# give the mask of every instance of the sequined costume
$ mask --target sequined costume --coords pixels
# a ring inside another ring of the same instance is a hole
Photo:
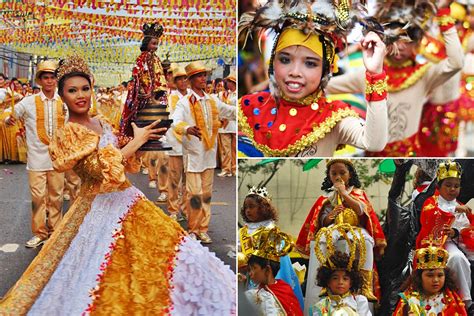
[[[198,312],[207,315],[229,315],[235,312],[235,274],[207,249],[188,237],[183,229],[151,202],[136,188],[131,185],[125,176],[125,171],[138,171],[139,165],[133,156],[124,162],[117,139],[109,124],[101,121],[104,130],[101,136],[79,124],[67,123],[49,147],[55,169],[64,171],[72,168],[82,179],[81,193],[69,210],[58,228],[16,284],[0,303],[0,314],[31,315],[79,315],[86,312],[95,315],[130,315],[134,314],[173,315],[190,315]]]
[[[462,316],[467,315],[464,304],[458,294],[450,289],[446,289],[445,291],[429,298],[422,297],[419,292],[408,290],[400,294],[401,297],[397,306],[392,316],[399,316],[406,315],[405,313],[410,308],[416,316],[448,316],[455,315]]]

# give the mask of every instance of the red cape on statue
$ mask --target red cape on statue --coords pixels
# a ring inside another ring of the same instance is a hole
[[[299,304],[299,302],[292,289],[291,286],[282,280],[277,280],[275,284],[265,286],[265,289],[272,293],[284,309],[288,316],[303,316],[303,313]]]

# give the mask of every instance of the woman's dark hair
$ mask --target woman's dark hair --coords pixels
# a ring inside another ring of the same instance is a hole
[[[316,276],[317,285],[324,288],[328,287],[329,280],[334,272],[340,270],[344,270],[349,276],[351,280],[351,284],[350,291],[353,293],[357,293],[361,290],[362,286],[362,277],[360,271],[354,269],[350,271],[347,271],[347,267],[349,262],[349,255],[340,251],[336,251],[330,258],[335,268],[333,269],[325,265],[321,266],[318,270],[317,277]],[[358,261],[359,260],[355,259],[352,266],[354,267],[358,267]]]
[[[352,165],[342,161],[340,161],[340,162],[345,164],[349,171],[350,177],[349,181],[348,186],[353,186],[357,188],[359,188],[362,186],[355,169]],[[326,168],[326,176],[322,184],[321,189],[324,191],[329,192],[331,187],[333,187],[333,183],[331,182],[329,174],[330,168],[332,164],[330,166]]]
[[[143,39],[140,47],[140,51],[143,52],[148,50],[148,46],[149,42],[155,37],[149,36],[145,36]]]
[[[59,81],[58,82],[58,94],[61,96],[63,96],[64,84],[67,79],[78,76],[83,78],[87,80],[90,86],[92,86],[91,82],[91,78],[86,73],[80,72],[70,72],[72,73],[68,73],[61,77]]]
[[[260,221],[268,220],[271,219],[275,221],[278,221],[278,214],[276,209],[269,201],[262,197],[256,194],[251,194],[246,196],[244,200],[243,206],[241,208],[240,213],[242,217],[245,222],[251,222],[246,215],[245,212],[245,199],[250,198],[254,200],[259,206]]]
[[[280,268],[280,263],[272,260],[257,256],[253,255],[252,254],[248,260],[248,266],[255,264],[259,265],[263,270],[266,266],[270,266],[273,276],[274,277],[276,276]]]
[[[405,281],[401,286],[400,290],[403,291],[409,289],[423,293],[422,278],[421,276],[423,271],[427,271],[428,270],[416,269]],[[445,281],[444,285],[440,291],[445,291],[447,288],[453,291],[457,292],[458,288],[456,284],[456,277],[454,271],[453,271],[446,267],[444,270],[445,274]]]
[[[1,77],[5,80],[9,79],[8,78],[5,74],[1,73],[0,72],[0,77]]]

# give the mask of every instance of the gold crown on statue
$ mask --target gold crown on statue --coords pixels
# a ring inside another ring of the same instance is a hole
[[[268,227],[259,227],[251,236],[251,242],[253,250],[251,254],[255,256],[261,257],[270,260],[274,261],[279,262],[280,257],[284,256],[290,252],[293,246],[293,244],[289,235],[280,231],[278,227],[266,228]]]
[[[441,247],[441,243],[435,240],[430,239],[428,247],[418,249],[416,250],[415,259],[415,268],[424,270],[425,269],[444,269],[447,265],[449,255],[448,251]]]
[[[163,26],[158,23],[145,23],[143,26],[142,30],[144,34],[145,37],[153,37],[160,38],[163,33]]]
[[[271,198],[268,193],[267,188],[265,187],[258,188],[254,186],[252,186],[249,190],[247,194],[247,196],[250,195],[258,195],[263,198],[269,201],[271,200]]]
[[[462,169],[459,163],[452,161],[448,161],[440,163],[437,172],[437,178],[438,182],[447,178],[458,178],[460,179],[462,175]]]
[[[89,76],[92,81],[92,75],[87,64],[83,58],[78,55],[74,54],[74,55],[69,56],[59,62],[59,66],[56,73],[58,81],[65,75],[70,73],[77,72],[84,73]]]
[[[354,166],[351,160],[347,159],[339,158],[335,158],[337,159],[328,159],[326,163],[326,167],[329,168],[332,164],[337,163],[342,163],[347,164],[353,167],[354,169]]]

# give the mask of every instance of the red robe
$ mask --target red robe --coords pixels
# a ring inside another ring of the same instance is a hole
[[[438,314],[438,316],[454,316],[452,315],[461,316],[467,316],[467,314],[464,303],[457,293],[446,288],[445,293],[445,306],[441,314]],[[406,306],[406,302],[401,297],[393,314],[393,316],[400,316],[404,315],[404,309]],[[419,296],[418,292],[406,291],[404,293],[405,297],[409,299],[412,296]],[[429,309],[429,307],[425,306],[425,310]]]
[[[439,192],[436,190],[435,194],[427,199],[424,203],[422,209],[420,219],[421,228],[416,240],[416,248],[418,249],[426,246],[425,242],[422,241],[427,238],[432,234],[435,240],[441,237],[439,232],[444,224],[451,225],[455,219],[454,215],[439,208],[438,203]],[[472,217],[468,217],[472,226]],[[457,202],[461,205],[463,204]]]
[[[386,239],[376,214],[368,198],[363,190],[355,188],[351,191],[350,196],[365,204],[365,211],[363,215],[359,217],[360,226],[366,229],[370,235],[374,238],[375,246],[374,252],[375,252],[382,256],[385,246],[386,248]],[[315,236],[321,227],[319,225],[320,222],[319,217],[320,212],[323,206],[327,201],[329,204],[328,197],[320,196],[310,211],[301,229],[296,243],[296,247],[299,252],[306,256],[309,256],[310,252],[309,246],[311,241],[314,240]]]
[[[288,316],[303,316],[303,313],[299,304],[299,302],[292,289],[291,286],[282,280],[278,279],[276,283],[269,285],[265,285],[264,289],[272,293],[275,298],[285,310]]]
[[[382,255],[387,244],[384,234],[377,216],[368,198],[363,190],[355,188],[350,192],[350,196],[365,204],[365,210],[363,215],[359,217],[359,224],[366,229],[369,235],[373,237],[375,243],[374,254]],[[310,211],[300,231],[296,244],[297,250],[304,256],[308,257],[310,253],[310,243],[315,237],[320,228],[320,221],[319,216],[322,209],[327,201],[329,204],[328,197],[320,196]],[[374,294],[379,300],[381,297],[381,290],[378,277],[378,273],[374,262],[373,268],[374,276]]]

